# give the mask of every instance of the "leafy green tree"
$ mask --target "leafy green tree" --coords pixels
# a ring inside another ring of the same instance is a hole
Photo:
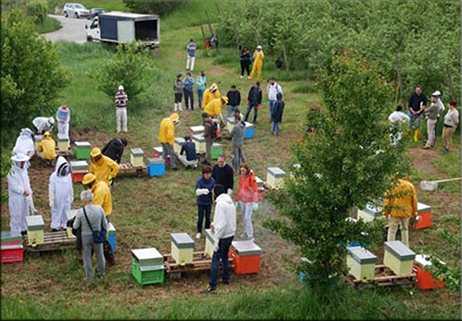
[[[315,128],[314,133],[306,134],[303,140],[293,149],[296,160],[302,166],[294,171],[294,178],[287,180],[285,188],[275,192],[271,198],[278,212],[285,218],[267,220],[265,225],[289,241],[299,246],[302,254],[312,263],[304,263],[299,267],[308,276],[307,280],[309,284],[324,288],[333,282],[338,282],[346,271],[345,259],[346,251],[344,245],[351,241],[360,241],[370,245],[378,241],[382,241],[382,226],[380,222],[365,223],[361,220],[355,223],[347,220],[348,214],[357,207],[362,208],[368,202],[376,203],[391,186],[395,172],[408,170],[409,166],[404,154],[405,147],[401,142],[392,147],[390,137],[392,130],[386,121],[386,117],[390,109],[390,84],[380,75],[376,66],[368,64],[352,54],[334,55],[330,63],[322,71],[319,81],[325,106],[318,110],[311,110],[308,114],[307,126]]]
[[[41,23],[46,19],[48,11],[48,3],[45,1],[31,1],[26,4],[25,9],[26,15],[34,17],[35,24],[36,23]]]
[[[56,98],[59,91],[66,85],[67,79],[65,71],[59,64],[56,48],[52,43],[39,36],[35,31],[31,18],[25,18],[23,13],[17,10],[2,12],[1,31],[1,104],[2,146],[12,141],[17,133],[11,134],[23,126],[30,126],[33,117],[50,115],[54,112],[57,105]]]
[[[174,10],[182,2],[172,1],[149,1],[127,0],[123,0],[126,6],[134,12],[139,13],[148,13],[162,15],[166,14]]]

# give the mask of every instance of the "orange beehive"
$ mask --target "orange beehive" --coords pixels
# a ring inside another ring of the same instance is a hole
[[[425,258],[427,257],[423,255],[416,255],[415,262],[413,266],[413,272],[416,273],[416,282],[415,284],[419,289],[424,290],[440,288],[444,287],[444,282],[438,278],[436,280],[436,284],[431,272],[425,268],[431,266],[431,262]]]
[[[230,251],[229,256],[234,259],[234,270],[236,274],[248,274],[259,273],[260,268],[261,248],[256,245],[253,241],[248,240],[246,241],[233,241]]]
[[[431,207],[427,205],[422,203],[418,203],[418,216],[411,220],[409,224],[409,228],[414,229],[420,229],[427,228],[431,226]]]

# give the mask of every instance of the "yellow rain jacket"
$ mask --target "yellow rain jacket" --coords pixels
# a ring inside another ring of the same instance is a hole
[[[172,146],[174,145],[175,134],[175,130],[174,121],[179,119],[179,117],[177,113],[173,113],[169,118],[164,118],[161,123],[160,128],[159,134],[158,138],[160,143],[168,144]]]
[[[261,74],[263,62],[265,56],[264,55],[263,50],[259,50],[261,51],[259,52],[256,50],[253,55],[254,60],[252,69],[250,77],[250,79],[253,79],[256,71],[258,72],[258,74],[257,78],[259,79],[261,78]]]
[[[38,146],[37,149],[38,152],[42,153],[42,158],[46,160],[52,161],[53,160],[57,157],[57,155],[55,151],[56,144],[52,137],[44,137],[43,139]]]
[[[110,177],[115,178],[118,173],[120,168],[118,164],[114,161],[105,155],[100,155],[102,156],[96,163],[93,159],[91,162],[90,169],[90,173],[93,173],[96,177],[97,182],[104,181],[108,186],[111,184]]]
[[[403,179],[399,179],[397,185],[390,191],[386,193],[383,205],[384,209],[384,215],[389,215],[395,218],[406,218],[418,215],[417,204],[417,198],[415,189],[412,183]]]
[[[112,212],[112,198],[110,190],[107,184],[103,181],[98,181],[93,184],[91,190],[94,196],[94,204],[99,205],[103,208],[104,211],[106,216],[110,215]]]
[[[211,88],[213,87],[217,87],[216,83],[213,83],[211,87],[206,89],[204,92],[203,97],[202,104],[202,108],[205,108],[213,99],[220,98],[221,96],[221,94],[219,90],[218,89],[213,93],[211,92]]]
[[[221,114],[221,110],[224,104],[222,101],[221,96],[220,98],[216,98],[214,99],[209,103],[208,103],[204,109],[204,112],[215,118],[216,117],[217,117]]]

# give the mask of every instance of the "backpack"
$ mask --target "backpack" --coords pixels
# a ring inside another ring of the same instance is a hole
[[[214,139],[218,137],[219,135],[219,131],[217,122],[213,121],[211,121],[211,127],[212,127],[211,131],[211,135],[212,139]]]

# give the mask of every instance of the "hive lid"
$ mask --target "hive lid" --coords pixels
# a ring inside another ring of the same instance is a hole
[[[66,134],[62,134],[58,133],[58,141],[67,141],[69,140],[69,136]]]
[[[157,153],[162,154],[163,150],[161,146],[158,146],[153,148]]]
[[[262,186],[263,184],[263,180],[261,179],[257,176],[255,176],[256,182],[258,186]]]
[[[245,241],[234,241],[232,242],[232,246],[240,256],[242,256],[261,255],[261,248],[254,243],[253,241],[249,240]]]
[[[22,236],[20,231],[18,230],[14,230],[10,231],[1,231],[1,241],[4,242],[16,241],[20,241],[22,240]]]
[[[148,164],[164,164],[165,162],[163,158],[159,157],[160,158],[148,158],[147,161]]]
[[[198,132],[205,131],[205,129],[203,125],[198,125],[200,126],[192,126],[191,125],[190,130],[194,132]]]
[[[107,230],[108,234],[115,234],[116,229],[115,229],[114,225],[110,222],[108,224]]]
[[[415,256],[415,252],[414,252],[400,241],[389,241],[391,242],[386,242],[384,243],[385,249],[401,260],[401,261],[414,260]]]
[[[44,223],[42,215],[33,215],[29,216],[26,216],[26,221],[28,230],[43,230],[44,228]]]
[[[235,124],[235,118],[233,117],[228,117],[227,120],[228,123]]]
[[[371,203],[368,203],[362,211],[374,217],[377,217],[382,216],[382,208],[381,206],[377,206]]]
[[[152,271],[161,270],[165,269],[164,268],[163,264],[159,264],[161,265],[154,265],[144,266],[140,266],[140,270],[143,272]]]
[[[426,255],[424,255],[418,254],[420,255],[416,255],[415,259],[415,263],[421,267],[425,268],[426,267],[432,266],[432,264],[430,260],[430,257]],[[442,264],[444,265],[446,264],[442,261],[438,261]]]
[[[42,140],[44,137],[44,135],[34,135],[35,140]]]
[[[278,167],[268,167],[267,170],[270,174],[276,177],[281,177],[286,175],[286,174],[283,170]]]
[[[427,212],[431,210],[431,206],[421,203],[418,203],[418,212],[421,213]]]
[[[131,148],[130,151],[133,156],[143,156],[144,153],[142,149],[140,148]]]
[[[91,146],[90,142],[86,141],[78,141],[74,142],[75,146],[78,147],[91,147]]]
[[[72,210],[66,210],[66,216],[68,221],[75,217],[77,214],[78,210],[74,209],[75,210],[70,209]]]
[[[194,240],[186,233],[172,233],[171,235],[171,239],[177,248],[194,248]]]
[[[253,128],[254,126],[252,123],[246,122],[245,123],[246,130],[248,128]]]
[[[217,240],[217,239],[214,233],[212,233],[211,229],[207,229],[205,230],[206,238],[213,243]]]
[[[218,143],[213,143],[212,146],[212,148],[222,148],[222,144]]]
[[[201,142],[205,140],[204,136],[202,135],[195,134],[197,135],[193,135],[193,140],[195,140]]]
[[[134,249],[131,251],[133,256],[141,263],[142,261],[155,260],[162,260],[163,263],[163,257],[158,251],[156,248],[145,248],[143,249]]]
[[[174,140],[175,143],[181,145],[185,143],[185,139],[182,137],[176,137]]]
[[[71,168],[75,169],[76,168],[87,168],[88,166],[88,164],[86,160],[81,160],[77,161],[72,161],[70,162]]]
[[[20,244],[2,245],[4,244],[1,245],[1,250],[10,250],[19,249],[23,249],[23,245],[21,244]]]
[[[357,246],[354,247],[348,247],[347,250],[349,255],[353,257],[354,260],[360,264],[366,264],[375,263],[377,260],[377,256],[372,253],[363,247]]]

